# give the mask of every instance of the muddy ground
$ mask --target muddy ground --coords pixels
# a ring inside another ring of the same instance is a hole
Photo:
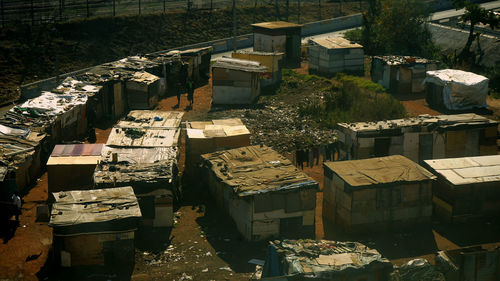
[[[131,280],[248,280],[254,269],[254,265],[247,263],[251,258],[264,259],[266,252],[266,242],[246,242],[241,239],[230,219],[212,204],[210,198],[201,199],[191,195],[176,209],[176,225],[171,231],[159,230],[154,232],[138,233],[135,267],[131,276]],[[397,229],[381,234],[348,235],[322,221],[322,192],[317,194],[316,223],[316,239],[357,240],[377,249],[397,265],[416,257],[423,257],[433,262],[435,251],[479,244],[500,245],[500,221],[484,220],[462,225],[452,226],[434,222],[429,225],[403,229]],[[47,224],[35,222],[36,205],[44,202],[47,198],[47,177],[46,172],[24,198],[21,226],[17,228],[14,237],[5,244],[0,244],[0,278],[23,280],[37,280],[36,274],[48,260],[52,233]],[[209,112],[211,107],[211,83],[195,90],[195,101],[193,107],[188,106],[186,95],[182,95],[181,104],[177,105],[177,97],[169,97],[161,101],[157,108],[163,110],[177,110],[186,111],[184,120],[197,120],[207,118],[214,114],[223,115],[224,111]],[[429,108],[422,97],[399,97],[410,115],[440,113]],[[323,172],[321,165],[305,167],[304,171],[319,182],[322,188]],[[105,124],[96,130],[98,142],[105,142],[113,124]],[[492,116],[500,117],[500,103],[496,100],[491,100]],[[180,149],[180,170],[183,171],[185,142],[183,138]],[[41,272],[38,276],[45,280],[53,280],[54,272]],[[295,97],[285,95],[284,103],[294,104]],[[189,190],[194,188],[187,179],[183,179],[184,188]],[[102,275],[102,279],[113,279],[113,275]],[[305,66],[297,72],[307,72]]]

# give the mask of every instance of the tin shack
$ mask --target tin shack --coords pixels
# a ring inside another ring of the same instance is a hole
[[[341,37],[328,37],[326,38],[317,38],[309,40],[308,52],[309,60],[309,72],[315,73],[313,72],[329,75],[339,72],[349,71],[359,74],[363,74],[364,68],[364,54],[363,47],[359,44],[350,41]]]
[[[377,229],[386,230],[393,226],[407,225],[430,222],[432,214],[432,181],[436,178],[431,173],[409,159],[399,155],[385,157],[357,160],[330,162],[324,162],[323,217],[332,223],[341,227],[347,232],[357,232],[367,229],[373,230]]]
[[[318,183],[304,173],[300,171],[287,159],[270,148],[265,146],[250,146],[217,152],[202,155],[202,177],[218,206],[228,213],[234,221],[238,230],[246,240],[260,240],[275,236],[296,237],[309,237],[314,236],[316,194],[318,187]]]
[[[264,52],[285,52],[285,64],[288,66],[300,66],[301,58],[301,33],[302,25],[298,24],[281,21],[275,21],[273,22],[265,22],[252,24],[254,38],[253,47],[253,51]]]
[[[131,187],[116,188],[75,191],[63,191],[52,194],[54,201],[52,208],[49,225],[54,229],[54,239],[53,244],[56,263],[64,267],[72,267],[93,265],[111,267],[127,267],[132,269],[135,261],[134,232],[137,228],[141,213],[137,200]]]
[[[222,120],[202,121],[198,121],[186,122],[186,170],[191,170],[199,164],[200,159],[200,155],[217,151],[247,146],[250,146],[250,133],[246,127],[240,119],[220,119]]]
[[[390,280],[389,276],[393,269],[392,263],[377,251],[357,242],[345,242],[322,240],[277,240],[269,243],[268,250],[261,278],[262,281],[281,280],[285,281],[290,280],[332,280],[355,281],[366,280],[375,281]]]
[[[434,195],[433,200],[435,214],[440,218],[449,222],[458,222],[487,215],[494,216],[500,215],[500,192],[497,187],[500,187],[500,155],[456,158],[430,160],[424,161],[431,171],[439,178],[433,183],[433,191]]]
[[[278,86],[282,79],[282,69],[283,65],[284,53],[280,52],[267,52],[249,51],[241,50],[231,54],[233,58],[242,59],[259,62],[263,66],[267,67],[267,71],[261,75],[261,87],[274,86]]]
[[[371,71],[371,80],[381,85],[387,89],[392,93],[397,94],[412,94],[424,92],[425,88],[423,82],[426,77],[426,71],[437,69],[438,62],[422,58],[406,56],[376,56],[372,58]]]
[[[267,68],[263,66],[258,62],[246,60],[222,57],[218,59],[212,66],[212,104],[249,104],[254,102],[260,95],[260,84],[261,74],[266,72]]]
[[[128,104],[128,108],[132,110],[137,109],[150,109],[156,106],[159,100],[160,88],[160,78],[147,72],[136,72],[133,76],[125,82],[125,87],[127,96]]]
[[[92,179],[95,168],[101,157],[101,153],[103,144],[69,144],[67,145],[56,145],[53,150],[47,162],[48,186],[49,193],[54,192],[81,189],[90,189],[93,185]]]
[[[341,123],[337,124],[337,131],[340,144],[340,159],[360,159],[393,155],[403,155],[418,163],[423,163],[423,160],[456,157],[487,155],[493,155],[498,153],[496,141],[498,122],[475,114],[460,114],[456,115],[444,115],[434,116],[422,115],[417,117],[375,122]]]
[[[477,108],[487,108],[486,99],[488,92],[488,78],[471,72],[466,72],[461,70],[447,69],[442,70],[427,71],[427,77],[424,81],[426,89],[426,99],[429,105],[438,108],[443,108],[449,110],[465,110]]]

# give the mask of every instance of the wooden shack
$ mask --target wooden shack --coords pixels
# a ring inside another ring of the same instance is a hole
[[[443,115],[435,116],[423,115],[416,117],[375,122],[341,123],[337,124],[338,139],[340,144],[340,159],[361,159],[391,155],[402,155],[418,163],[423,163],[423,160],[456,157],[487,155],[499,154],[496,142],[498,122],[475,114],[459,114],[457,115]]]
[[[246,51],[238,51],[231,54],[233,58],[255,61],[259,62],[263,66],[267,67],[267,71],[261,75],[261,87],[273,86],[277,86],[281,82],[282,78],[282,69],[284,61],[284,52],[268,52]]]
[[[328,221],[337,225],[347,232],[357,232],[365,230],[386,230],[393,227],[430,222],[432,214],[432,182],[435,177],[431,173],[409,159],[399,155],[360,160],[329,162],[324,163],[323,215]]]
[[[67,145],[56,145],[53,150],[47,163],[48,185],[49,193],[54,192],[81,189],[90,189],[93,185],[92,179],[95,168],[101,157],[101,151],[103,147],[103,144],[71,144]]]
[[[135,109],[150,109],[156,106],[158,102],[159,98],[160,82],[160,78],[147,72],[136,72],[131,79],[127,80],[125,84],[127,98],[128,100],[128,108],[132,110]]]
[[[430,171],[434,173],[438,178],[433,185],[433,191],[434,195],[433,199],[435,215],[441,219],[448,222],[459,222],[477,218],[483,216],[496,216],[500,215],[500,185],[500,155],[456,158],[430,160],[426,160],[425,162]]]
[[[194,82],[199,84],[207,81],[210,75],[210,65],[212,50],[212,46],[192,49],[183,50],[179,52],[180,55],[183,62],[187,64],[187,71],[188,77],[192,79]]]
[[[54,201],[49,224],[54,230],[54,240],[53,244],[56,263],[64,267],[87,266],[91,265],[115,267],[120,267],[123,271],[127,268],[132,269],[135,262],[134,233],[137,228],[141,215],[137,200],[131,187],[73,191],[63,191],[52,194]]]
[[[223,120],[201,121],[186,122],[186,170],[189,171],[193,170],[198,164],[200,160],[200,156],[207,153],[241,147],[248,146],[250,145],[250,133],[246,127],[240,119],[221,119]]]
[[[308,52],[309,62],[309,72],[330,75],[339,72],[344,72],[346,71],[364,75],[364,54],[363,47],[359,44],[350,41],[341,37],[328,37],[326,38],[317,38],[309,40]]]
[[[268,249],[260,280],[267,281],[318,280],[330,280],[359,281],[363,280],[378,281],[389,280],[390,273],[394,270],[391,262],[380,254],[377,250],[368,248],[368,247],[358,242],[347,242],[320,240],[300,239],[302,240],[277,240],[269,242]]]
[[[391,93],[404,95],[409,94],[421,93],[425,91],[425,88],[423,82],[426,77],[426,72],[430,70],[436,70],[438,63],[437,61],[416,57],[406,56],[375,56],[372,58],[371,69],[371,80],[381,85],[390,91]]]
[[[461,70],[447,69],[441,70],[427,71],[427,77],[424,81],[426,89],[426,100],[430,106],[441,109],[454,110],[467,110],[487,107],[486,100],[488,93],[488,84],[489,80],[487,77],[470,72],[466,72]]]
[[[318,187],[318,183],[304,173],[300,171],[287,159],[270,148],[265,146],[249,146],[235,149],[221,151],[202,155],[202,181],[213,196],[217,205],[231,216],[235,223],[238,230],[246,240],[260,240],[278,236],[287,237],[309,237],[314,236],[316,194]]]
[[[276,21],[272,22],[265,22],[252,24],[254,37],[253,50],[260,52],[285,52],[285,64],[288,66],[300,66],[301,58],[301,31],[303,25],[280,21]]]
[[[260,78],[261,74],[266,72],[267,68],[263,66],[258,62],[223,57],[218,59],[212,66],[212,103],[225,105],[234,104],[252,104],[260,95]]]

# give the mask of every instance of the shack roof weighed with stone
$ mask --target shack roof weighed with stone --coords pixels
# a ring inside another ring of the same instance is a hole
[[[135,111],[130,111],[127,117],[117,123],[116,127],[127,128],[150,128],[154,129],[167,128],[179,128],[184,112],[170,111],[148,110],[133,110]]]
[[[72,235],[95,232],[100,232],[121,231],[135,229],[138,220],[142,215],[135,195],[131,186],[126,187],[89,190],[75,191],[66,191],[53,193],[55,202],[52,206],[52,210],[49,225],[53,227],[56,234],[67,235]]]
[[[394,155],[385,157],[346,161],[325,162],[324,166],[337,175],[352,188],[356,189],[363,188],[370,188],[379,185],[398,183],[407,183],[431,180],[436,178],[434,175],[419,165],[405,157],[400,155]],[[325,168],[325,173],[329,172]]]
[[[258,62],[254,61],[239,59],[224,57],[217,59],[215,63],[212,66],[212,68],[219,68],[228,69],[247,72],[265,72],[267,71],[267,67],[263,66]]]
[[[297,275],[318,278],[330,279],[340,274],[354,270],[362,270],[372,268],[385,269],[392,269],[392,263],[377,251],[357,242],[343,242],[323,240],[287,240],[270,242],[270,249],[274,250],[278,256],[279,267],[282,275],[291,276]],[[272,264],[267,259],[264,267],[263,278],[266,274],[266,267],[273,267],[278,264]],[[372,275],[378,275],[375,269]]]
[[[278,21],[274,21],[272,22],[266,22],[251,24],[251,26],[259,28],[276,30],[277,29],[297,28],[300,28],[304,26],[300,24],[290,23],[291,22]]]
[[[463,126],[478,127],[483,127],[496,126],[499,122],[472,113],[467,114],[447,115],[432,116],[428,115],[421,115],[417,117],[408,118],[374,122],[341,123],[337,123],[337,127],[344,130],[348,130],[356,132],[358,136],[360,135],[381,134],[381,133],[404,129],[410,129],[420,128],[420,131],[431,131],[435,129],[450,129]]]
[[[177,146],[180,133],[180,128],[172,129],[150,129],[128,128],[118,128],[114,127],[111,131],[106,144],[108,146],[140,147],[156,147]]]
[[[328,49],[339,49],[358,48],[362,48],[364,47],[359,44],[355,43],[343,38],[339,37],[328,37],[324,38],[317,38],[311,39],[311,41],[319,45]]]
[[[114,147],[104,146],[102,150],[101,157],[102,162],[112,162],[112,154],[117,152],[117,162],[127,162],[131,164],[138,163],[154,163],[162,161],[168,159],[175,161],[177,157],[178,153],[178,147],[155,147],[151,148],[135,147]]]
[[[305,188],[317,188],[317,182],[296,168],[288,159],[266,146],[248,146],[234,149],[211,153],[202,155],[203,164],[214,172],[217,178],[232,188],[233,192],[240,197],[275,191],[287,190]]]
[[[403,65],[422,64],[427,64],[436,63],[439,61],[431,60],[427,59],[418,57],[406,56],[386,55],[388,56],[375,56],[372,58],[381,60],[384,63],[388,65]]]
[[[437,174],[445,179],[453,185],[461,185],[482,183],[491,182],[498,182],[500,185],[500,155],[493,155],[489,156],[483,156],[471,157],[455,158],[431,160],[425,160],[425,163]]]

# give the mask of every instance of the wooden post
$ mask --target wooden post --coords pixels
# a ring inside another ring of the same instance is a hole
[[[166,13],[166,0],[163,0],[163,13]]]
[[[298,10],[297,14],[298,12],[298,20],[297,20],[300,25],[300,11],[301,7],[300,9],[301,4],[300,6],[300,0],[298,0],[298,7],[297,12]]]
[[[290,20],[289,19],[289,0],[286,0],[286,21]]]
[[[31,0],[30,3],[30,10],[31,16],[32,26],[34,26],[34,9],[33,0]]]
[[[86,5],[87,15],[87,19],[90,15],[89,6],[89,0],[86,0]]]
[[[138,3],[139,7],[138,5],[139,11],[138,9],[138,14],[141,15],[141,0],[138,0]]]
[[[4,1],[6,0],[0,0],[0,5],[1,15],[2,27],[6,26],[5,25],[4,7]]]
[[[63,3],[62,5],[62,0],[59,0],[59,18],[61,22],[62,20],[62,9]]]
[[[233,51],[236,52],[237,47],[236,44],[237,46],[236,32],[237,34],[236,27],[236,0],[233,0],[232,2],[233,26]]]
[[[319,19],[320,21],[322,19],[321,8],[321,0],[318,0],[318,5]]]
[[[342,15],[342,0],[339,0],[339,5],[340,15]]]
[[[116,14],[116,0],[113,0],[113,16],[117,15]]]

